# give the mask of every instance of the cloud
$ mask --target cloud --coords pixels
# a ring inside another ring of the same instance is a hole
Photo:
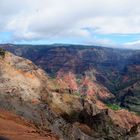
[[[32,40],[37,40],[44,39],[48,40],[63,39],[67,38],[70,39],[75,39],[79,40],[80,39],[88,43],[91,42],[97,42],[102,43],[104,42],[113,44],[112,41],[106,38],[100,39],[96,39],[96,34],[136,34],[140,33],[140,7],[139,9],[140,1],[138,0],[133,1],[129,0],[69,0],[71,1],[63,0],[9,0],[0,0],[0,20],[0,31],[7,32],[12,32],[12,39],[16,41],[25,40],[29,41]],[[88,30],[84,29],[87,28],[94,31],[92,33]]]
[[[125,48],[132,49],[140,49],[140,40],[138,40],[136,41],[128,42],[123,45]]]

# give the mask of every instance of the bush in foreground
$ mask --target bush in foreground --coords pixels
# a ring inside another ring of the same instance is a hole
[[[107,104],[108,107],[113,110],[121,110],[121,107],[119,105],[115,104]]]
[[[4,57],[5,55],[5,50],[1,48],[0,49],[0,56]]]

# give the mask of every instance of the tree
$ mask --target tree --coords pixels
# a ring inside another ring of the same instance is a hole
[[[0,48],[0,56],[4,57],[5,55],[5,50],[2,48]]]

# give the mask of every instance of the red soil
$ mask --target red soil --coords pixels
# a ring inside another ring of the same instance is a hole
[[[1,110],[0,111],[0,137],[2,136],[6,138],[8,138],[8,140],[57,140],[57,138],[48,132],[48,135],[44,136],[46,137],[41,136],[35,128],[33,124],[25,120],[24,119],[13,114],[12,113]]]

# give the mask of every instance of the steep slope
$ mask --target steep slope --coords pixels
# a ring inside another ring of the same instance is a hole
[[[118,101],[116,102],[119,102],[121,106],[128,108],[130,110],[132,110],[136,112],[140,113],[140,82],[137,82],[135,83],[130,86],[129,86],[123,90],[119,91],[118,95],[117,95],[118,97]]]
[[[12,112],[3,111],[5,110],[0,110],[0,139],[3,140],[27,140],[31,139],[36,140],[57,140],[57,138],[51,134],[48,130],[48,133],[46,130],[46,135],[42,136],[41,137],[41,132],[30,122],[29,122],[22,118],[11,113]]]
[[[109,109],[102,101],[112,97],[112,94],[104,87],[97,82],[95,77],[94,81],[92,76],[91,80],[89,77],[89,73],[85,74],[83,78],[80,82],[73,73],[67,72],[59,72],[56,79],[53,79],[47,75],[44,71],[39,68],[30,61],[26,59],[16,56],[8,52],[1,51],[3,52],[0,56],[0,108],[13,112],[18,115],[21,116],[30,121],[45,135],[46,130],[50,129],[53,132],[57,134],[59,138],[67,140],[75,140],[79,139],[84,140],[102,140],[111,139],[115,140],[118,139],[123,140],[127,138],[135,137],[138,133],[138,127],[140,120],[140,118],[133,113],[131,113],[125,110],[114,111]]]
[[[59,71],[69,72],[70,71],[75,74],[79,77],[82,78],[85,73],[93,77],[93,81],[96,77],[96,82],[105,86],[109,91],[115,95],[118,99],[112,102],[116,102],[124,107],[126,107],[131,110],[140,113],[139,108],[139,104],[140,100],[138,95],[140,86],[139,87],[140,78],[140,51],[115,49],[98,47],[94,46],[71,45],[7,45],[0,46],[20,56],[26,57],[31,60],[37,65],[44,69],[48,73],[53,76],[56,76]],[[123,103],[124,99],[123,95],[124,91],[127,93],[126,89],[129,90],[133,86],[133,94],[137,104],[130,102],[130,97],[125,94],[125,99],[129,101],[124,105]]]

